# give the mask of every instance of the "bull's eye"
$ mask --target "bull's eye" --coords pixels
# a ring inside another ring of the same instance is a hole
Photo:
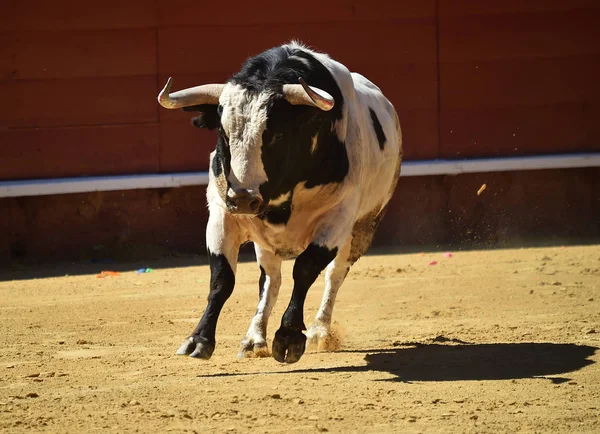
[[[222,105],[219,104],[217,107],[217,114],[220,118],[221,117],[223,113],[223,109]]]

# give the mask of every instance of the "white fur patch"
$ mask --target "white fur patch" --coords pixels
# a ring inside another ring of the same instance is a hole
[[[244,189],[253,191],[257,191],[260,185],[268,180],[262,161],[261,153],[262,135],[266,127],[267,117],[266,103],[271,96],[267,93],[261,93],[255,95],[238,85],[227,85],[220,98],[220,103],[223,108],[221,120],[224,132],[228,138],[231,157],[231,171],[228,179],[232,189],[235,191]]]

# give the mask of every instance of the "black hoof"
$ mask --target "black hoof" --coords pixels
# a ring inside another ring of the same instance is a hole
[[[301,331],[297,331],[281,328],[275,333],[275,335],[272,346],[272,352],[273,356],[278,362],[285,363],[295,363],[301,358],[305,350],[306,344],[306,336]]]
[[[185,340],[185,341],[177,351],[176,354],[179,355],[188,355],[191,357],[207,360],[211,358],[215,348],[215,342],[210,342],[205,338],[200,337],[196,336],[191,336]]]

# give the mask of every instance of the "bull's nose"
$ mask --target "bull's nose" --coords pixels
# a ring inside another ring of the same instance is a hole
[[[263,200],[259,194],[249,192],[248,190],[244,190],[240,191],[236,191],[235,193],[227,195],[226,202],[228,208],[231,213],[238,214],[257,214],[263,204]]]

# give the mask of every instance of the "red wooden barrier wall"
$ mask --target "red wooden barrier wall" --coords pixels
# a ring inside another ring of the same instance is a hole
[[[305,0],[292,9],[276,1],[211,3],[186,0],[111,0],[90,3],[72,0],[7,0],[0,16],[0,94],[4,96],[0,109],[0,179],[205,170],[214,141],[214,134],[189,127],[189,114],[160,110],[154,98],[167,76],[173,75],[177,88],[213,81],[222,81],[237,70],[246,57],[295,37],[327,53],[376,82],[396,105],[404,129],[406,159],[532,154],[543,152],[600,150],[600,23],[600,4],[595,0],[558,1],[532,0],[481,1],[421,0],[337,0],[329,1]]]

